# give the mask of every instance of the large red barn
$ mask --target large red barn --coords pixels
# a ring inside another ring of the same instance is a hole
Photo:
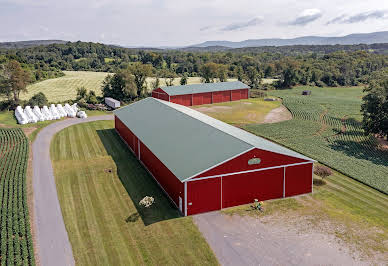
[[[176,86],[169,86],[156,89],[152,91],[152,97],[187,106],[218,103],[223,102],[234,101],[249,98],[249,86],[239,81],[229,82],[207,83],[196,84]]]
[[[293,151],[184,106],[152,98],[147,98],[115,111],[115,127],[118,133],[141,162],[184,215],[190,215],[253,202],[254,199],[264,200],[287,197],[312,192],[313,170],[313,160]]]

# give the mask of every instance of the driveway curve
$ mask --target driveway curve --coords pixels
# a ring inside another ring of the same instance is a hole
[[[75,265],[71,247],[63,219],[57,193],[53,170],[50,157],[50,144],[53,137],[56,133],[67,127],[82,123],[103,120],[113,120],[113,115],[104,115],[91,117],[84,119],[68,119],[51,124],[43,129],[38,133],[37,137],[32,146],[33,156],[33,192],[34,220],[36,232],[36,238],[38,258],[42,266],[49,266],[54,265],[58,266],[65,265]]]

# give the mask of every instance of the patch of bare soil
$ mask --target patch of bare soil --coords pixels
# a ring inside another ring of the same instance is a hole
[[[34,132],[37,128],[35,127],[26,127],[28,128],[24,128],[22,129],[26,136],[29,137],[30,134]]]
[[[231,110],[232,108],[233,107],[225,106],[212,106],[210,107],[200,107],[196,109],[197,111],[202,112],[216,112],[220,111]]]
[[[376,139],[378,143],[380,149],[386,151],[388,151],[388,141],[384,140],[383,138],[379,137],[376,136]]]
[[[286,107],[282,106],[279,107],[274,109],[269,112],[265,117],[263,123],[275,123],[293,119],[292,118],[292,115]]]
[[[9,125],[4,124],[0,123],[0,128],[11,128],[11,126]]]
[[[249,102],[242,102],[242,104],[247,105],[251,105],[253,103]]]

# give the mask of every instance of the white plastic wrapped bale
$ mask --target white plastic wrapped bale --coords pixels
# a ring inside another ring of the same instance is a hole
[[[78,111],[77,103],[75,103],[71,106],[75,113],[79,112]]]
[[[59,116],[62,117],[66,117],[67,115],[67,114],[63,108],[64,107],[60,104],[57,104],[57,108]]]
[[[30,107],[31,106],[26,106],[24,110],[24,112],[28,119],[29,123],[34,123],[38,122],[38,118],[36,116],[32,111]]]
[[[83,111],[79,111],[77,114],[78,117],[81,118],[87,118],[87,114]]]
[[[68,117],[76,117],[76,113],[71,106],[67,103],[66,103],[64,107],[64,109],[66,112]]]
[[[53,117],[53,119],[60,119],[60,116],[57,109],[54,104],[51,104],[50,107],[50,109],[49,109]]]
[[[26,115],[24,113],[22,108],[20,107],[22,106],[17,106],[17,108],[15,110],[15,116],[18,122],[18,123],[23,125],[28,123],[28,119]]]
[[[32,110],[35,115],[38,119],[38,121],[44,121],[46,120],[44,115],[41,112],[40,108],[38,106],[34,106],[34,108]]]
[[[43,106],[42,110],[41,108],[41,113],[44,115],[46,120],[53,120],[53,117],[50,111],[47,106]]]

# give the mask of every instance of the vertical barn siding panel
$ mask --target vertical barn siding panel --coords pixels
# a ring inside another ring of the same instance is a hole
[[[309,164],[294,166],[286,167],[285,188],[285,196],[287,197],[302,194],[308,193],[312,192],[312,171],[313,163]]]
[[[241,92],[241,99],[248,99],[248,89],[242,89]]]
[[[232,93],[232,100],[235,101],[240,100],[241,98],[241,94],[240,90],[233,90]]]
[[[206,97],[206,93],[200,93],[196,94],[193,94],[193,105],[200,105],[205,104],[204,99]],[[211,95],[208,96],[212,97],[211,96]],[[210,102],[211,98],[209,100]]]
[[[155,178],[168,194],[173,201],[179,206],[179,195],[184,199],[184,184],[178,180],[175,176],[156,156],[140,141],[140,146],[141,160],[143,163],[152,174]]]
[[[187,182],[187,204],[188,202],[187,211],[188,215],[191,215],[199,213],[212,211],[221,209],[221,183],[220,178],[210,178],[212,179],[207,179],[191,182]]]
[[[157,98],[158,99],[159,98],[159,94],[155,91],[152,91],[152,96],[153,98]]]
[[[218,103],[223,102],[223,92],[217,91],[219,92],[213,92],[213,103]]]
[[[265,200],[280,198],[283,196],[283,168],[276,168],[278,169],[273,169],[261,171],[242,174],[227,176],[222,178],[222,208],[225,208],[248,203],[253,203],[254,199]]]
[[[195,178],[225,174],[230,173],[244,171],[270,167],[278,166],[303,162],[307,161],[302,159],[301,159],[267,151],[261,150],[256,148],[243,154],[214,168],[207,171],[193,178]],[[254,158],[261,158],[261,164],[252,165],[248,165],[248,160]]]
[[[203,104],[211,104],[212,102],[212,93],[210,92],[206,93],[201,94],[204,96],[202,98]]]
[[[115,128],[127,144],[128,145],[129,145],[132,150],[133,152],[134,150],[133,139],[134,135],[133,134],[115,115]]]
[[[222,95],[223,102],[226,102],[231,101],[231,92],[229,91],[224,91],[223,90]]]
[[[160,93],[159,95],[159,99],[166,100],[164,101],[169,101],[169,95],[164,93]]]

